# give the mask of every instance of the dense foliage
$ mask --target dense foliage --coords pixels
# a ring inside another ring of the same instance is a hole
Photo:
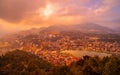
[[[41,73],[44,73],[52,68],[52,65],[36,56],[30,53],[28,53],[23,51],[15,50],[17,51],[10,52],[5,55],[1,56],[0,59],[0,75],[38,75],[40,74],[45,75]]]
[[[67,66],[66,65],[62,66],[58,66],[56,67],[52,65],[46,61],[38,57],[33,54],[22,51],[16,50],[17,51],[10,52],[0,57],[0,75],[120,75],[120,58],[111,56],[112,57],[106,57],[102,59],[101,59],[98,57],[97,56],[95,57],[84,56],[83,59],[81,59],[76,62],[71,63],[71,65]]]

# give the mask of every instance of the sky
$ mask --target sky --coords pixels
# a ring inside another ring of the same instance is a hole
[[[17,31],[24,29],[27,29],[35,27],[46,27],[52,25],[63,25],[61,24],[69,25],[78,24],[86,22],[90,22],[95,23],[112,28],[120,28],[120,8],[120,0],[0,0],[0,35],[1,35],[8,32]]]

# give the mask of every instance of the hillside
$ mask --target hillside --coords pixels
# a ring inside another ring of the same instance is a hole
[[[38,53],[38,55],[40,50],[46,51],[45,50],[51,51],[66,50],[88,50],[104,52],[111,52],[120,53],[120,36],[113,32],[115,31],[112,30],[107,28],[96,24],[90,23],[85,23],[87,24],[71,25],[58,25],[50,26],[46,28],[33,28],[29,30],[24,30],[26,31],[19,32],[13,35],[7,36],[0,39],[0,49],[1,55],[3,52],[3,54],[10,50],[18,49],[22,50],[26,50],[33,53]]]
[[[101,34],[107,33],[105,34],[110,33],[114,33],[115,31],[106,27],[96,24],[92,23],[84,23],[84,24],[70,25],[54,25],[47,28],[42,31],[56,31],[60,32],[61,31],[79,31],[85,33],[97,33],[95,34],[103,33]]]
[[[0,56],[0,75],[23,75],[29,72],[29,74],[32,74],[30,75],[37,73],[35,72],[44,72],[51,69],[52,67],[52,65],[46,61],[42,60],[44,59],[39,58],[36,56],[30,53],[28,53],[23,51],[15,50],[17,51],[9,52],[3,56]],[[39,73],[38,73],[38,75],[41,74]]]
[[[97,56],[95,57],[84,56],[83,59],[81,59],[77,61],[72,63],[68,66],[65,65],[63,66],[60,65],[55,67],[56,66],[53,66],[49,63],[48,62],[43,60],[44,59],[39,58],[36,56],[30,53],[28,53],[23,51],[15,50],[17,51],[9,52],[5,55],[4,56],[0,56],[0,75],[120,75],[120,61],[119,57],[114,57],[112,56],[108,58],[109,57],[103,57],[105,58],[101,59],[98,57]]]

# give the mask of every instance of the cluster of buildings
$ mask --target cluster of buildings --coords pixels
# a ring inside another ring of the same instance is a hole
[[[54,51],[63,50],[90,50],[104,52],[116,52],[120,53],[120,40],[118,41],[117,41],[113,39],[115,41],[110,42],[112,41],[102,41],[98,39],[102,39],[97,37],[97,36],[95,37],[84,35],[85,36],[81,35],[83,36],[79,35],[80,36],[76,35],[59,35],[61,34],[53,35],[51,34],[45,37],[42,37],[42,40],[41,37],[35,38],[32,39],[32,40],[25,42],[27,41],[22,41],[22,45],[21,43],[19,47],[22,49],[23,48],[25,50],[31,50],[33,51],[37,49],[44,50]]]
[[[97,35],[90,34],[74,33],[69,33],[66,32],[62,33],[53,33],[37,35],[29,35],[21,37],[14,38],[14,40],[3,41],[1,42],[0,40],[0,52],[5,51],[16,49],[25,50],[29,52],[33,53],[46,60],[55,64],[67,64],[67,66],[70,62],[75,61],[78,59],[69,54],[65,54],[60,52],[60,51],[69,50],[88,50],[102,52],[107,52],[108,54],[108,52],[112,53],[110,52],[119,53],[120,55],[120,39],[118,40],[114,40],[114,38],[110,39],[114,41],[109,41],[106,37],[108,36],[106,35],[105,34],[105,39],[104,36],[102,35],[101,34],[103,40],[102,41],[99,34],[99,36]]]
[[[70,63],[78,60],[78,58],[74,57],[74,56],[67,53],[62,53],[59,51],[51,51],[45,50],[47,51],[37,51],[35,54],[39,56],[41,58],[42,58],[47,61],[57,66],[62,65],[70,65]]]

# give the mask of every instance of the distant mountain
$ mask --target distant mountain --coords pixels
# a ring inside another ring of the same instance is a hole
[[[120,33],[120,27],[118,27],[116,28],[114,29]]]
[[[34,28],[27,30],[19,32],[18,31],[19,35],[25,35],[23,34],[28,35],[33,34],[37,34],[41,31],[45,29],[46,28]]]
[[[84,23],[86,24],[71,25],[57,25],[51,26],[49,27],[44,29],[43,31],[49,31],[47,32],[54,31],[79,31],[85,33],[98,33],[96,34],[103,33],[114,33],[115,31],[106,27],[98,25],[99,24],[88,23]]]
[[[115,34],[113,33],[117,34],[115,33],[120,34],[114,30],[108,28],[97,24],[91,23],[84,23],[84,24],[70,25],[53,25],[46,28],[33,28],[28,30],[17,32],[19,33],[15,33],[15,35],[11,35],[11,38],[18,37],[16,36],[22,37],[23,36],[34,35],[38,34],[39,36],[39,34],[47,32],[47,33],[50,32],[56,32],[54,33],[59,32],[57,33],[67,31],[69,32],[70,30],[70,32],[72,31],[76,31],[84,33],[89,33],[102,34],[106,34],[110,33]],[[10,37],[9,35],[8,37]]]

